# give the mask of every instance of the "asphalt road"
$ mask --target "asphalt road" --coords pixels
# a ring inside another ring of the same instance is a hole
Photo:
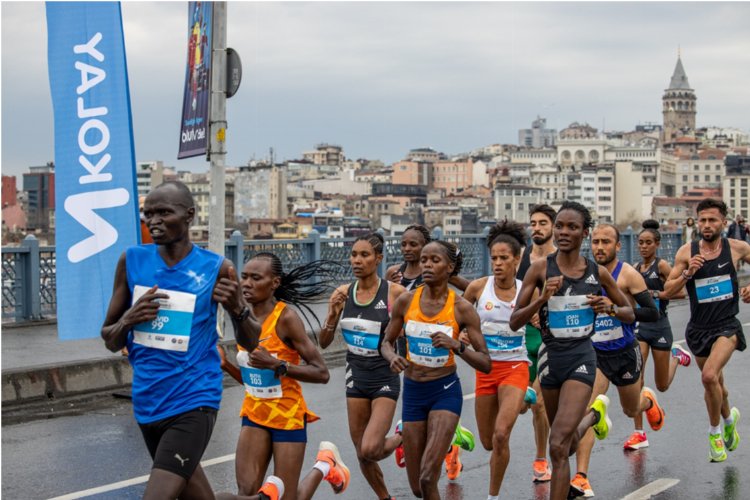
[[[672,387],[659,398],[667,413],[665,426],[660,432],[648,432],[651,447],[637,452],[623,452],[622,444],[632,430],[632,423],[621,413],[615,390],[611,388],[613,429],[609,438],[595,445],[589,475],[597,499],[621,499],[643,487],[652,488],[679,481],[653,498],[681,500],[692,498],[734,500],[750,498],[750,384],[746,375],[750,367],[750,353],[735,353],[725,373],[732,403],[745,413],[739,428],[745,442],[722,464],[709,464],[707,457],[707,418],[698,368],[680,368]],[[150,461],[128,401],[113,399],[100,400],[82,415],[33,421],[2,427],[2,497],[10,499],[83,498],[118,499],[141,498]],[[337,498],[375,498],[359,472],[346,425],[343,367],[331,368],[331,380],[327,386],[303,385],[309,406],[323,419],[309,426],[309,442],[304,470],[312,465],[319,441],[330,440],[336,442],[353,473],[349,489]],[[237,385],[225,388],[223,404],[211,442],[204,456],[204,466],[214,488],[220,491],[235,491],[234,454],[239,428],[238,413],[244,389]],[[500,498],[537,499],[548,498],[548,485],[535,486],[531,481],[531,466],[534,456],[531,413],[519,417],[511,438],[511,459]],[[458,481],[450,482],[443,476],[439,488],[444,499],[485,499],[487,494],[489,454],[478,445],[474,452],[462,454],[465,469]],[[473,399],[474,375],[464,363],[458,362],[465,398],[462,423],[476,431]],[[412,498],[404,471],[396,467],[392,457],[380,462],[395,498]],[[683,303],[672,308],[670,313],[676,340],[682,340],[688,307]],[[740,318],[747,330],[750,325],[750,307],[742,304]],[[330,487],[324,482],[315,498],[334,498]],[[652,367],[649,360],[647,381],[652,379]],[[629,498],[649,498],[646,494]]]

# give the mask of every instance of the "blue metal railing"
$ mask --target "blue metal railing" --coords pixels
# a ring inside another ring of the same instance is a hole
[[[29,235],[22,242],[20,247],[2,248],[2,321],[20,323],[56,316],[56,258],[55,247],[42,247],[34,236]],[[341,283],[355,279],[348,264],[350,248],[356,238],[332,239],[321,238],[319,233],[313,231],[305,239],[279,240],[244,240],[240,232],[235,232],[225,244],[225,254],[240,270],[243,263],[259,252],[272,252],[281,258],[285,269],[290,269],[312,260],[326,259],[345,264],[338,277]],[[456,243],[465,257],[461,275],[470,279],[490,274],[489,255],[485,242],[488,229],[483,234],[446,235],[438,228],[433,233],[433,239],[444,239]],[[621,233],[622,248],[618,255],[618,259],[631,263],[640,259],[637,249],[637,232],[627,229]],[[381,276],[389,266],[401,262],[400,236],[387,236],[384,257],[380,270]],[[680,232],[663,232],[659,255],[671,262],[682,241]],[[590,258],[590,242],[585,240],[582,254]],[[202,247],[207,245],[199,242]]]

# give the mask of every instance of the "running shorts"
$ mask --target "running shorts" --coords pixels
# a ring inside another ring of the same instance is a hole
[[[372,400],[382,397],[386,397],[398,401],[401,385],[400,376],[392,371],[389,364],[382,358],[378,356],[367,360],[347,360],[345,373],[346,393],[346,398],[360,398]]]
[[[737,335],[737,345],[736,350],[740,351],[744,351],[746,347],[746,341],[740,321],[732,317],[729,321],[713,326],[706,328],[702,328],[688,323],[685,335],[688,347],[695,356],[704,358],[709,356],[712,346],[718,337],[730,337]]]
[[[171,472],[180,476],[189,481],[199,463],[208,444],[216,421],[217,412],[214,408],[200,407],[199,408],[154,422],[139,425],[147,447],[153,461],[153,467]]]
[[[542,342],[541,332],[536,328],[528,323],[525,328],[525,343],[529,360],[532,362],[529,366],[529,379],[528,386],[531,386],[536,379],[538,362],[538,352]]]
[[[524,361],[492,361],[492,367],[491,371],[488,375],[478,371],[476,373],[476,396],[493,395],[497,395],[497,390],[499,386],[506,385],[517,387],[525,392],[528,385],[529,375],[529,363]]]
[[[657,322],[639,322],[635,331],[636,337],[639,341],[643,342],[649,345],[651,349],[668,351],[672,349],[673,335],[668,317],[663,314]]]
[[[307,443],[307,434],[306,430],[307,422],[307,418],[305,415],[304,420],[304,426],[302,429],[288,430],[278,429],[265,426],[256,423],[245,417],[242,418],[242,426],[252,427],[262,429],[268,432],[270,435],[272,443],[286,442],[299,443]]]
[[[608,351],[596,350],[596,359],[597,367],[605,376],[608,380],[616,386],[620,387],[634,384],[640,380],[643,362],[640,347],[635,340],[630,346],[618,350]]]
[[[593,387],[596,374],[596,354],[590,340],[586,339],[582,341],[565,343],[563,349],[548,348],[543,342],[539,350],[539,364],[538,368],[541,388],[558,389],[568,380],[576,380]]]
[[[447,410],[461,416],[463,397],[460,381],[455,372],[445,377],[427,382],[417,382],[404,376],[404,387],[402,405],[402,422],[427,421],[430,411]]]

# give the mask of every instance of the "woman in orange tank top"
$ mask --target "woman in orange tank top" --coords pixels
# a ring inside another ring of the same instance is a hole
[[[301,318],[287,303],[305,308],[305,302],[330,292],[333,276],[332,262],[316,261],[297,268],[289,273],[284,273],[280,259],[272,253],[258,254],[244,265],[241,276],[242,293],[262,327],[257,348],[250,353],[239,346],[237,358],[246,392],[241,411],[242,423],[236,454],[236,476],[240,495],[252,495],[258,491],[257,498],[275,500],[281,498],[288,500],[310,499],[323,479],[330,482],[336,493],[343,491],[349,483],[349,473],[333,443],[322,441],[315,466],[298,486],[307,440],[306,425],[319,419],[306,405],[299,382],[326,384],[330,375],[320,353],[307,334]],[[282,483],[276,492],[259,490],[271,457],[274,461],[274,474]],[[306,283],[313,275],[319,280],[310,286]]]
[[[448,287],[449,277],[457,275],[461,268],[462,256],[454,244],[442,241],[428,243],[423,249],[420,258],[424,286],[401,295],[394,304],[392,314],[381,349],[382,355],[390,364],[394,373],[404,371],[403,406],[403,443],[408,479],[414,495],[429,500],[440,499],[437,486],[443,458],[451,445],[460,416],[463,399],[460,382],[456,374],[455,357],[460,357],[475,369],[489,374],[491,363],[481,330],[479,318],[474,307]],[[394,350],[396,339],[403,334],[407,337],[407,359],[399,355]],[[450,478],[457,479],[461,466],[456,452],[456,460],[447,465]],[[466,329],[473,350],[458,340],[459,331]]]

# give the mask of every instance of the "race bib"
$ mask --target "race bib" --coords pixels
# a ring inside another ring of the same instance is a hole
[[[376,321],[354,318],[345,318],[340,321],[343,335],[349,351],[360,356],[374,357],[379,355],[378,346],[380,337],[381,323]]]
[[[525,329],[517,331],[511,330],[508,323],[500,323],[487,321],[482,323],[481,328],[487,347],[491,354],[496,353],[501,353],[506,354],[523,350]]]
[[[595,333],[592,337],[592,341],[596,343],[602,343],[622,338],[624,334],[621,321],[618,319],[604,314],[596,315],[595,324]]]
[[[274,377],[274,371],[270,369],[260,369],[249,366],[249,352],[240,349],[237,354],[237,361],[240,368],[243,384],[248,395],[260,399],[276,399],[282,397],[283,393],[280,379]]]
[[[453,328],[449,325],[440,325],[425,323],[409,320],[405,327],[405,334],[407,339],[410,361],[423,366],[434,368],[445,366],[450,358],[450,353],[448,349],[432,347],[432,336],[437,333],[442,332],[449,336],[453,335]]]
[[[133,327],[134,343],[153,348],[173,351],[184,352],[188,350],[196,299],[196,294],[160,289],[159,292],[167,294],[170,298],[159,300],[160,306],[157,316],[154,320],[137,324]],[[133,304],[151,288],[136,284],[134,288],[132,302]]]
[[[730,275],[726,274],[721,276],[699,279],[695,279],[696,295],[699,303],[708,303],[732,299],[733,295],[733,288]]]
[[[588,299],[586,295],[573,295],[569,296],[552,296],[548,301],[548,318],[549,328],[552,335],[557,338],[582,338],[589,335],[594,325],[594,311],[587,303]]]

